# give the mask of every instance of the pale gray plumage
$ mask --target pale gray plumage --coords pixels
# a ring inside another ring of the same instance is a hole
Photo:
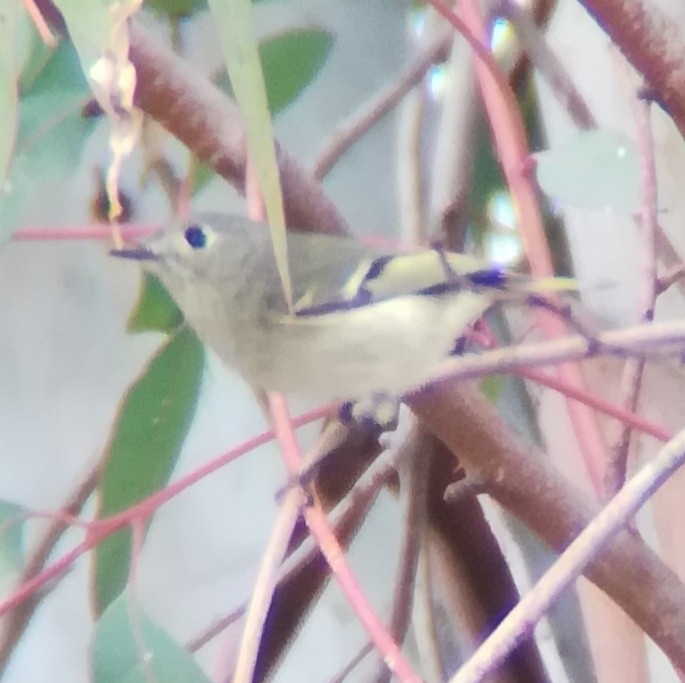
[[[371,249],[352,239],[288,231],[288,252],[296,315],[288,315],[268,227],[237,216],[205,213],[149,239],[141,249],[122,251],[118,255],[141,259],[146,269],[158,276],[202,341],[255,386],[286,393],[325,399],[355,400],[377,393],[396,397],[424,383],[453,348],[458,337],[496,300],[520,299],[535,290],[569,289],[568,281],[552,278],[540,280],[509,274],[505,283],[490,287],[461,278],[473,272],[488,273],[489,266],[469,257],[426,250],[392,259],[392,250]]]

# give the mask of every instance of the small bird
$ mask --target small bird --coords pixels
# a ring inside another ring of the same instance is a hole
[[[569,278],[535,278],[518,274],[464,255],[432,249],[407,252],[367,247],[354,239],[292,230],[287,233],[289,269],[293,288],[293,310],[289,312],[277,268],[268,226],[242,217],[206,212],[155,235],[138,247],[111,252],[116,256],[140,260],[145,269],[159,278],[201,340],[244,377],[251,385],[285,394],[325,400],[359,401],[375,395],[396,398],[426,383],[466,331],[491,306],[499,302],[522,302],[537,294],[576,288]]]

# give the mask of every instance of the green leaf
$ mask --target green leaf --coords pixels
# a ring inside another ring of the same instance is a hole
[[[21,109],[14,154],[7,182],[7,190],[0,203],[0,238],[9,237],[21,220],[25,206],[37,192],[36,181],[68,177],[80,161],[85,142],[95,126],[95,120],[82,117],[81,112],[90,95],[73,46],[64,40],[55,50],[45,49],[42,57],[38,46],[26,67],[28,71],[22,78]]]
[[[499,398],[504,388],[505,378],[501,375],[492,374],[485,377],[481,380],[480,385],[481,390],[486,399],[490,402],[493,403]]]
[[[24,549],[23,545],[25,512],[21,506],[7,501],[0,501],[0,595],[5,593],[5,587],[11,585],[24,567]]]
[[[170,19],[175,20],[175,19],[188,17],[206,7],[206,0],[146,0],[145,7],[151,10],[159,16],[166,16]]]
[[[64,19],[71,39],[78,53],[83,72],[87,74],[92,66],[104,53],[108,45],[113,19],[109,11],[109,6],[115,0],[89,0],[85,2],[81,0],[53,0]]]
[[[124,593],[109,606],[96,625],[91,648],[91,680],[95,683],[149,683],[153,681],[160,683],[210,683],[193,658],[156,623],[146,616],[140,607],[129,594]]]
[[[294,29],[273,35],[261,42],[258,49],[263,71],[268,105],[271,115],[275,117],[296,99],[315,77],[326,61],[334,42],[334,37],[331,33],[318,29]],[[200,191],[215,175],[212,169],[205,164],[200,163],[195,170],[193,186],[193,195]],[[215,78],[216,85],[229,95],[234,96],[230,81],[225,70]]]
[[[2,207],[6,200],[5,195],[11,186],[10,174],[12,154],[15,144],[18,125],[18,100],[16,51],[18,2],[13,1],[3,3],[0,7],[0,217],[2,213]],[[0,224],[0,237],[3,235]]]
[[[266,92],[269,109],[273,117],[277,115],[297,98],[305,88],[309,85],[326,61],[334,42],[334,34],[318,29],[293,29],[268,37],[259,46],[259,53],[264,75]],[[232,96],[234,95],[227,73],[223,70],[215,80],[216,85]]]
[[[279,172],[276,157],[271,122],[258,50],[251,22],[251,0],[208,0],[219,34],[227,69],[237,101],[242,113],[250,156],[262,195],[271,229],[274,251],[285,295],[286,302],[292,301],[292,289],[287,260],[284,214]]]
[[[135,308],[129,319],[127,327],[128,331],[134,333],[153,331],[169,333],[178,328],[184,320],[183,314],[157,277],[148,273],[144,273],[141,282],[140,294]]]
[[[259,51],[264,75],[269,109],[274,116],[284,109],[299,96],[320,70],[327,59],[334,41],[334,36],[326,31],[313,29],[297,29],[271,36],[260,44]]]
[[[193,166],[192,173],[192,195],[194,196],[204,188],[212,179],[216,177],[216,173],[212,167],[207,163],[196,160]]]
[[[584,131],[565,144],[536,154],[536,172],[539,185],[546,194],[567,204],[586,209],[618,214],[634,214],[639,210],[640,192],[640,179],[639,158],[634,143],[627,137],[617,132],[605,129]]]
[[[166,342],[128,392],[120,408],[109,446],[108,458],[98,490],[99,498],[98,518],[104,518],[122,511],[143,500],[163,487],[168,481],[179,455],[194,414],[202,376],[204,353],[201,343],[189,328],[184,327]],[[93,570],[94,603],[98,615],[125,588],[129,572],[131,545],[131,532],[127,529],[106,538],[96,549]]]

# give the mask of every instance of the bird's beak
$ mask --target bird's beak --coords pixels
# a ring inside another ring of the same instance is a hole
[[[121,249],[114,249],[109,252],[111,256],[133,260],[145,261],[150,260],[156,260],[160,257],[148,248],[140,246]]]

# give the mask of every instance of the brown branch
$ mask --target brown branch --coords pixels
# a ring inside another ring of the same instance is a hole
[[[467,382],[458,387],[445,385],[431,387],[411,398],[411,407],[423,422],[457,456],[469,475],[485,483],[490,495],[531,529],[547,545],[559,552],[566,547],[592,519],[597,511],[597,504],[564,479],[547,458],[522,444],[476,388]],[[685,584],[636,536],[625,530],[586,567],[585,575],[612,598],[662,649],[679,669],[685,670]]]
[[[154,118],[183,143],[200,159],[208,163],[223,177],[240,191],[244,192],[246,161],[245,133],[238,107],[207,79],[189,66],[163,43],[134,21],[130,28],[130,59],[137,73],[136,103],[143,111]],[[325,196],[320,186],[285,152],[277,146],[277,156],[280,170],[287,224],[292,226],[323,232],[341,232],[344,228],[344,222],[334,206]]]
[[[631,64],[645,79],[653,97],[673,119],[681,134],[685,135],[685,44],[675,25],[660,8],[657,3],[646,0],[580,0],[581,3],[618,47]]]
[[[36,576],[41,572],[58,542],[71,526],[64,519],[78,515],[97,485],[103,463],[98,462],[85,476],[67,502],[55,516],[16,583],[19,587]],[[4,621],[0,643],[0,679],[3,674],[8,661],[15,647],[27,628],[36,610],[45,596],[42,591],[32,595],[14,609],[9,612]],[[62,574],[55,580],[55,584],[66,576]]]

